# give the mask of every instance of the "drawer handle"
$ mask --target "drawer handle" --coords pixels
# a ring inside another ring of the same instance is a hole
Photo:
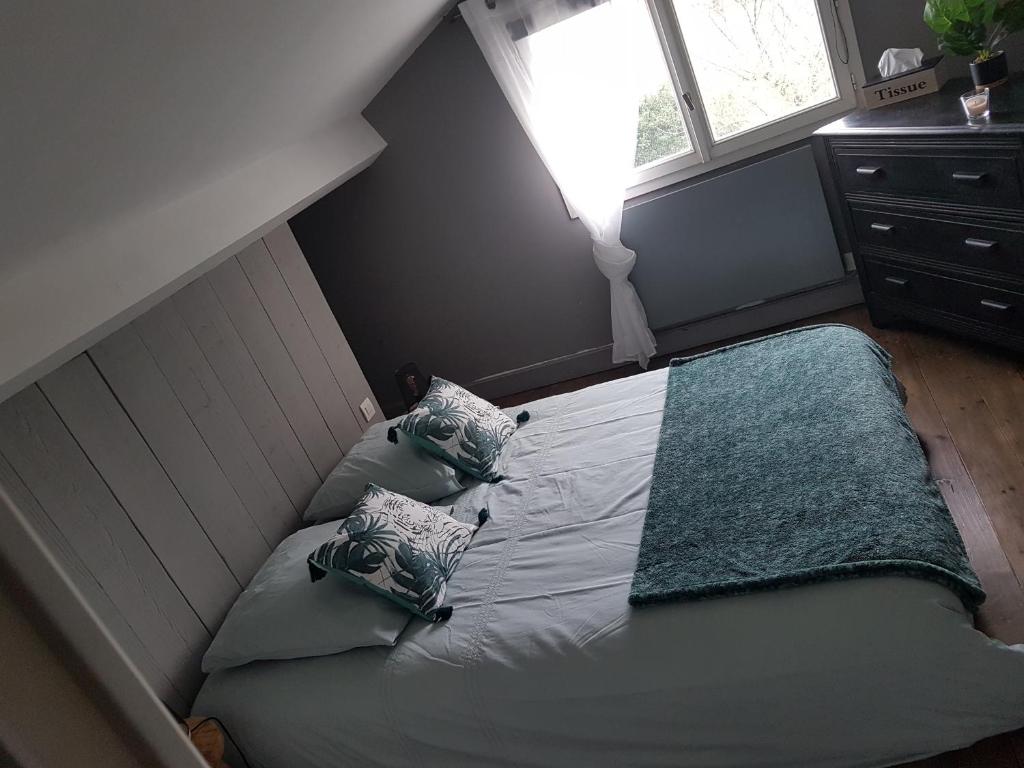
[[[963,243],[968,247],[988,252],[995,250],[998,246],[998,242],[996,241],[974,238],[966,238]]]
[[[1014,305],[987,299],[983,299],[980,303],[983,307],[1001,312],[1005,312],[1012,309]]]
[[[952,178],[954,182],[974,184],[979,184],[985,181],[987,177],[987,173],[952,172]]]
[[[894,225],[889,224],[877,223],[873,223],[870,225],[870,229],[875,232],[886,234],[892,232]]]
[[[880,166],[860,166],[856,168],[856,172],[858,175],[870,177],[877,177],[882,176],[883,170]]]
[[[892,276],[886,276],[884,279],[886,283],[899,287],[906,287],[909,281],[905,278],[898,277]]]

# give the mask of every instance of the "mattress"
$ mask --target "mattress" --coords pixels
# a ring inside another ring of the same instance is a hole
[[[477,485],[453,498],[457,516],[469,522],[486,505],[492,520],[477,533],[448,589],[453,618],[437,625],[413,619],[394,648],[359,649],[327,657],[252,664],[210,675],[200,692],[193,711],[222,719],[254,765],[269,768],[335,768],[339,766],[882,766],[942,752],[1024,725],[1024,646],[1006,646],[979,633],[958,598],[940,584],[904,577],[871,577],[734,597],[633,608],[627,601],[638,552],[665,394],[666,371],[656,371],[527,404],[532,417],[513,437],[503,483]]]

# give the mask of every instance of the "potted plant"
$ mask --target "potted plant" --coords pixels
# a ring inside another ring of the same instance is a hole
[[[1005,53],[997,47],[1007,36],[1024,28],[1024,0],[927,0],[924,11],[924,21],[938,36],[941,49],[955,55],[971,56],[970,71],[976,87],[993,87],[1007,81],[1008,69]]]

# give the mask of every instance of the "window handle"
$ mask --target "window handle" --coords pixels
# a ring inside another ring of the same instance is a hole
[[[889,224],[877,223],[873,223],[869,226],[871,230],[880,233],[887,234],[893,231],[894,225]]]
[[[883,168],[879,166],[860,166],[856,168],[856,172],[858,175],[870,177],[880,177],[883,173]]]
[[[695,107],[689,92],[684,92],[682,95],[683,100],[687,108],[692,112],[695,110]]]

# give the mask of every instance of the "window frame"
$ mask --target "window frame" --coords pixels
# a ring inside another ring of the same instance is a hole
[[[688,153],[671,157],[635,170],[625,196],[627,200],[809,137],[815,129],[856,108],[858,104],[857,73],[863,81],[863,71],[847,0],[814,0],[838,93],[836,99],[716,141],[713,137],[677,17],[671,0],[646,0],[693,150]],[[839,59],[835,30],[830,22],[833,5],[845,32],[848,64]],[[684,94],[693,102],[693,109],[687,108]]]

